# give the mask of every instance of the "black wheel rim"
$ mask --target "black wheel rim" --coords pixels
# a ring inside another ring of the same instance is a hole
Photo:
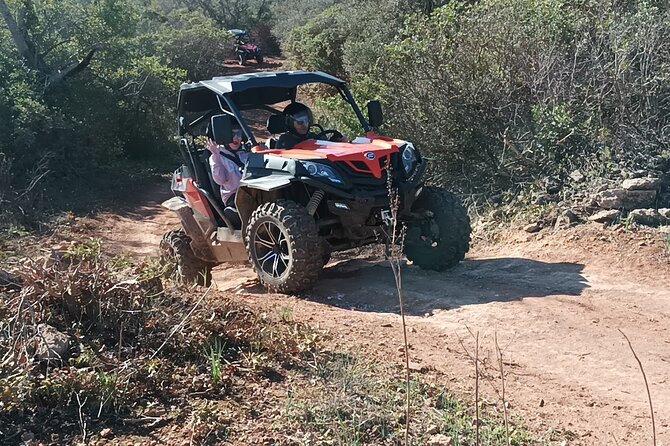
[[[254,235],[253,246],[255,259],[259,268],[267,275],[275,279],[279,278],[289,269],[290,257],[290,252],[288,240],[281,228],[273,222],[269,221],[263,221],[259,226]]]
[[[433,250],[440,249],[440,245],[441,239],[439,233],[439,228],[437,228],[438,233],[435,233],[432,221],[424,221],[419,226],[409,230],[406,236],[406,245],[413,245],[418,248],[429,250]]]

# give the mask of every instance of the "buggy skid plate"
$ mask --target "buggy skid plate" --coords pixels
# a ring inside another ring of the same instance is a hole
[[[329,211],[340,218],[341,222],[344,227],[359,226],[376,226],[386,222],[386,214],[390,215],[388,209],[388,204],[373,199],[363,200],[332,199],[327,201]]]

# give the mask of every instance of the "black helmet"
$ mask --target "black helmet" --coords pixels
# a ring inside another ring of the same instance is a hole
[[[313,124],[313,116],[312,112],[309,107],[301,103],[293,102],[286,107],[283,112],[286,118],[286,125],[290,133],[295,133],[295,129],[293,125],[296,121],[305,123],[310,128]]]
[[[248,139],[242,130],[241,126],[235,118],[231,124],[232,134],[239,133],[245,143]],[[213,140],[214,138],[214,134],[213,129],[211,125],[211,120],[207,125],[205,132],[205,136]]]

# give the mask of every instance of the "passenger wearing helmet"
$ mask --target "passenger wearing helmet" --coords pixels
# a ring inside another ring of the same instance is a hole
[[[213,181],[220,186],[220,190],[221,198],[225,206],[235,207],[235,197],[242,175],[242,171],[249,154],[241,149],[243,148],[243,132],[237,124],[233,128],[233,137],[231,143],[224,145],[218,145],[213,139],[209,126],[207,131],[209,138],[204,147],[211,152],[209,160]]]
[[[316,134],[310,131],[311,126],[314,124],[311,110],[305,104],[295,102],[290,104],[284,109],[283,113],[286,119],[286,127],[288,131],[282,134],[277,141],[276,149],[289,149],[299,143],[309,139],[316,139]]]

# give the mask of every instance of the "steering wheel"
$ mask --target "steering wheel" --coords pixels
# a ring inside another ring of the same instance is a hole
[[[328,140],[329,141],[336,142],[340,141],[343,137],[342,133],[336,130],[332,129],[325,129],[327,130],[322,130],[317,134],[316,139],[319,140],[324,140],[324,138]],[[325,137],[330,136],[327,138]]]

